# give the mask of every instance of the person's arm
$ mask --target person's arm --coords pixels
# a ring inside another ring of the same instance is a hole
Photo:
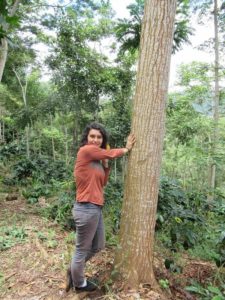
[[[124,148],[108,149],[104,149],[97,147],[93,145],[88,145],[88,146],[85,150],[87,159],[94,160],[101,160],[103,161],[108,159],[112,159],[123,156],[125,154],[129,152],[133,147],[136,141],[135,136],[132,134],[130,134],[127,139],[127,142],[125,147]]]
[[[123,149],[123,153],[125,154],[129,152],[132,148],[136,141],[135,136],[132,134],[130,134],[127,139],[126,147],[125,148],[121,148]],[[109,162],[109,160],[108,159],[104,159],[103,161],[102,159],[102,164],[104,168],[105,172],[104,186],[105,184],[106,186],[108,179],[110,171]],[[109,149],[110,149],[109,145],[108,148]]]
[[[124,154],[123,148],[112,149],[108,150],[100,148],[94,145],[89,145],[83,150],[85,154],[85,155],[88,160],[101,160],[103,161],[108,159],[112,159],[123,156]]]

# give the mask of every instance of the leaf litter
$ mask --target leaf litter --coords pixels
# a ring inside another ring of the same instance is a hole
[[[169,284],[169,288],[162,292],[152,291],[149,284],[141,284],[137,290],[131,289],[125,289],[124,281],[118,280],[112,280],[112,272],[114,257],[113,249],[108,248],[95,256],[87,265],[86,274],[88,278],[96,277],[99,283],[100,289],[91,293],[83,293],[77,294],[73,291],[65,292],[66,279],[65,274],[74,249],[74,244],[69,237],[70,233],[64,230],[57,224],[40,216],[34,206],[29,206],[23,198],[19,197],[13,201],[0,201],[0,225],[4,227],[16,226],[18,228],[23,227],[27,236],[23,241],[13,244],[10,248],[0,252],[1,261],[0,282],[0,299],[9,300],[44,300],[71,299],[75,300],[79,299],[120,300],[137,300],[141,299],[160,300],[167,299],[176,300],[193,300],[197,299],[191,294],[184,290],[185,285],[191,278],[203,283],[215,270],[212,264],[200,261],[187,260],[182,274],[171,274],[164,266],[163,259],[158,252],[155,256],[154,267],[157,279],[163,278],[168,280]]]

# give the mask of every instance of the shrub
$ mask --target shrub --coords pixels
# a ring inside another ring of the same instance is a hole
[[[14,183],[26,184],[30,182],[28,181],[35,180],[44,183],[51,183],[52,180],[64,180],[69,178],[73,171],[66,166],[64,161],[55,161],[51,158],[43,157],[35,157],[30,159],[24,158],[15,163],[12,167],[12,175],[10,178],[6,178],[4,181],[5,184],[16,184]]]
[[[38,202],[39,197],[49,197],[51,193],[51,186],[46,184],[46,185],[38,183],[28,188],[24,189],[23,188],[22,194],[27,200],[28,203],[33,204]]]
[[[169,239],[167,246],[175,250],[175,249],[181,245],[186,249],[193,247],[196,243],[197,239],[197,235],[196,233],[200,226],[204,224],[204,219],[203,214],[200,215],[196,208],[195,199],[193,192],[191,197],[182,189],[178,181],[164,177],[161,178],[159,193],[158,206],[157,216],[156,229],[161,229],[166,228]]]
[[[195,282],[192,282],[194,283],[190,286],[187,286],[185,289],[188,291],[193,293],[202,298],[198,298],[200,299],[211,300],[223,300],[225,295],[225,286],[224,284],[219,288],[215,286],[211,285],[211,284],[205,287]]]
[[[114,245],[114,246],[118,244],[117,234],[119,229],[121,213],[122,202],[123,194],[123,188],[121,180],[119,180],[115,182],[113,176],[109,181],[105,190],[105,204],[103,212],[105,221],[106,241],[108,245]]]
[[[47,217],[52,219],[64,226],[65,229],[75,229],[74,223],[72,215],[72,209],[75,199],[75,195],[74,191],[69,191],[71,192],[62,192],[57,199],[53,202],[47,207],[42,210],[42,214]]]
[[[18,143],[17,141],[13,141],[13,142],[6,144],[2,145],[0,148],[0,160],[5,161],[3,160],[7,160],[15,156],[17,157],[25,154],[25,143]]]

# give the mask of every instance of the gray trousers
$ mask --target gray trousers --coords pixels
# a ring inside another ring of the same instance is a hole
[[[84,282],[85,277],[84,274],[85,262],[87,261],[98,252],[104,248],[105,244],[105,239],[104,226],[101,207],[91,203],[80,203],[76,202],[73,209],[73,216],[75,221],[76,229],[76,248],[72,259],[71,266],[71,272],[74,286],[77,287],[81,286]]]

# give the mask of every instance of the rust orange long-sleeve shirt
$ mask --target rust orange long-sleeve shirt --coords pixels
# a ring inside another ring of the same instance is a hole
[[[74,170],[74,174],[76,183],[76,200],[79,202],[90,202],[94,204],[101,205],[105,204],[104,203],[103,188],[106,184],[108,179],[109,173],[109,168],[104,168],[100,161],[106,159],[112,159],[117,157],[121,157],[124,153],[123,148],[107,150],[98,147],[98,146],[91,144],[87,144],[79,149],[75,166]]]

